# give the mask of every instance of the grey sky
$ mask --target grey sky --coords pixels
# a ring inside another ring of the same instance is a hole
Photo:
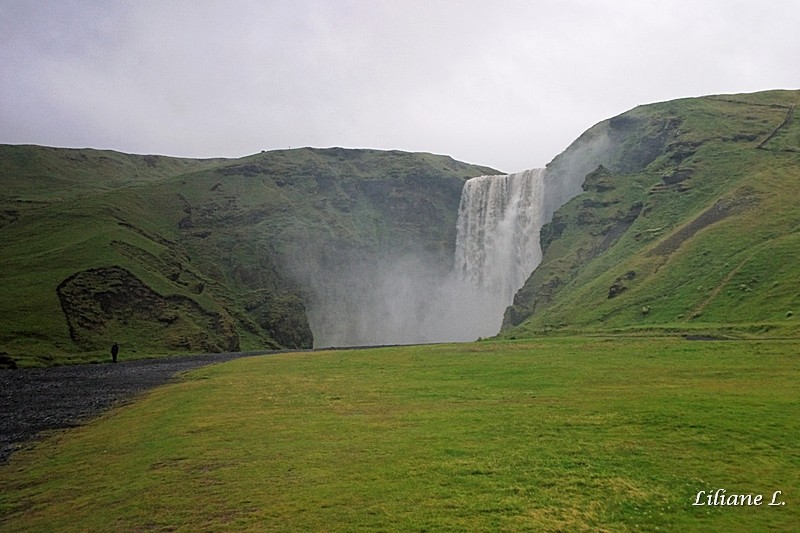
[[[689,96],[800,87],[800,3],[793,1],[670,0],[528,1],[347,0],[35,1],[0,0],[0,143],[105,148],[127,152],[196,157],[238,157],[263,150],[305,146],[339,146],[435,152],[509,172],[543,166],[592,124],[641,104]]]

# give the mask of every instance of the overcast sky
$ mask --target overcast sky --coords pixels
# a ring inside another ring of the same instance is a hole
[[[800,1],[491,0],[338,0],[36,1],[0,0],[0,143],[99,148],[190,157],[238,157],[265,150],[307,146],[338,146],[434,152],[508,172],[543,166],[592,124],[641,104],[690,96],[800,87]]]

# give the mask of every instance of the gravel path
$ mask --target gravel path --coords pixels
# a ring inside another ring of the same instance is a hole
[[[203,366],[251,355],[261,355],[276,352],[259,352],[255,353],[232,353],[169,357],[165,358],[128,361],[117,363],[73,365],[47,368],[6,370],[0,370],[0,464],[5,463],[14,451],[44,431],[73,427],[77,426],[99,415],[114,406],[130,400],[140,393],[173,380],[177,373]]]

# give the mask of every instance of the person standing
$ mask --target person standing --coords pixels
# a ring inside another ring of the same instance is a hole
[[[114,341],[111,348],[112,362],[115,363],[117,362],[117,357],[119,350],[119,346],[116,341],[115,343]]]

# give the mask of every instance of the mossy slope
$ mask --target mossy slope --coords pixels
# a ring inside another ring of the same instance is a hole
[[[495,171],[428,154],[335,149],[307,149],[267,152],[236,160],[190,160],[90,150],[72,150],[30,146],[0,146],[0,233],[3,268],[0,277],[0,352],[22,364],[44,364],[103,358],[114,339],[121,344],[124,358],[184,351],[207,351],[310,347],[313,339],[305,313],[308,290],[291,271],[299,259],[315,272],[331,272],[340,256],[356,256],[366,261],[377,254],[400,254],[418,246],[445,264],[451,260],[459,195],[464,178]]]
[[[584,192],[559,209],[542,233],[544,259],[506,311],[504,336],[527,336],[553,330],[601,330],[672,328],[683,331],[697,329],[740,334],[751,332],[795,333],[800,330],[793,317],[800,309],[800,212],[796,199],[800,193],[800,123],[795,110],[800,91],[773,91],[761,93],[688,99],[643,106],[596,125],[549,166],[552,180],[576,167],[591,168],[584,183]],[[584,158],[586,141],[602,140],[603,150]]]

